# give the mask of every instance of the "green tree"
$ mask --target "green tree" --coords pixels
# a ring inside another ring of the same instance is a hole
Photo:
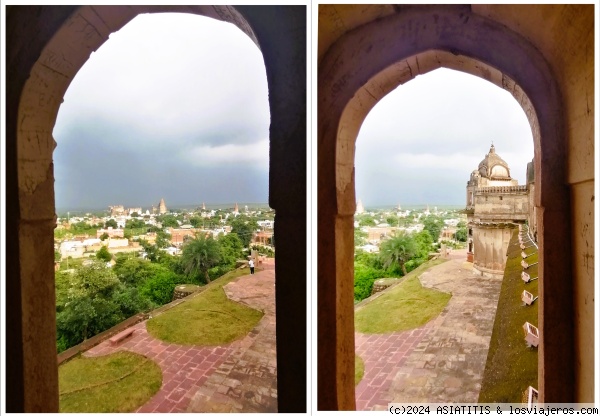
[[[126,221],[125,228],[129,229],[133,229],[146,228],[146,225],[144,221],[136,218],[133,218]]]
[[[424,228],[427,232],[429,232],[434,242],[438,241],[441,231],[444,225],[443,220],[440,218],[432,216],[428,216],[423,220]]]
[[[459,227],[456,232],[455,235],[456,240],[462,242],[466,242],[467,240],[467,228],[465,227]]]
[[[60,262],[62,256],[60,252],[56,250],[54,252],[55,262]]]
[[[174,228],[178,228],[179,224],[176,217],[172,215],[166,214],[161,216],[157,219],[162,224],[163,228],[171,227]]]
[[[138,212],[134,212],[129,215],[133,218],[137,218],[139,217],[139,213]]]
[[[370,216],[364,216],[359,219],[359,226],[363,227],[366,226],[375,226],[376,224],[374,219]]]
[[[357,302],[370,296],[371,294],[374,281],[385,276],[385,271],[363,264],[355,262],[354,269],[354,297]]]
[[[417,251],[414,255],[422,259],[427,259],[430,252],[432,251],[433,239],[428,231],[424,230],[414,235],[414,239],[417,246]]]
[[[58,343],[61,348],[67,348],[109,328],[124,319],[119,306],[112,299],[113,292],[119,287],[120,283],[115,274],[101,262],[96,262],[91,265],[79,268],[74,274],[62,273],[57,273],[57,335]]]
[[[100,237],[100,240],[103,241],[104,241],[109,238],[109,237],[108,233],[104,232]]]
[[[181,259],[184,271],[189,277],[196,278],[203,275],[207,283],[211,283],[208,271],[211,268],[219,264],[221,257],[221,248],[218,242],[211,237],[206,238],[204,235],[198,235],[184,244]]]
[[[203,226],[203,218],[202,218],[198,216],[192,216],[189,220],[190,224],[195,228],[199,228]]]
[[[177,284],[177,277],[174,273],[167,269],[164,269],[164,272],[155,275],[146,280],[140,288],[140,293],[146,298],[159,305],[162,305],[168,303],[172,300],[175,287]]]
[[[217,241],[221,247],[222,259],[222,263],[229,265],[234,265],[237,259],[243,258],[243,251],[242,251],[244,247],[241,240],[237,234],[233,233],[228,233],[230,234],[220,236]]]
[[[243,247],[248,247],[256,230],[259,228],[257,223],[255,219],[252,219],[245,216],[239,216],[230,222],[232,227],[231,232],[237,234],[242,243]]]
[[[382,259],[384,268],[390,269],[395,265],[399,265],[401,268],[404,275],[407,274],[405,263],[411,259],[417,252],[417,245],[412,237],[405,233],[401,233],[383,242],[380,246],[380,255]]]
[[[106,228],[111,227],[115,229],[119,228],[118,227],[118,225],[115,219],[110,219],[106,221],[104,225]]]
[[[109,262],[112,258],[112,255],[108,250],[106,246],[102,246],[98,252],[96,254],[96,258],[105,262]]]

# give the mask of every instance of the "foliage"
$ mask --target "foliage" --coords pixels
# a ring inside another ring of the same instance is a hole
[[[193,298],[149,320],[147,324],[148,331],[152,336],[167,342],[186,345],[221,345],[231,342],[244,336],[257,324],[263,315],[263,313],[228,299],[222,288],[226,284],[232,281],[241,275],[249,273],[248,269],[238,269],[207,285],[205,290]]]
[[[167,272],[155,275],[145,280],[140,289],[140,293],[145,297],[160,305],[168,303],[172,300],[175,287],[177,284],[177,276],[171,271],[167,270]]]
[[[59,251],[55,250],[54,253],[54,258],[56,262],[60,262],[61,260],[62,255],[61,254]]]
[[[274,250],[271,248],[266,246],[260,245],[253,245],[252,244],[251,249],[256,251],[260,254],[262,255],[266,255],[267,257],[272,258],[274,257]]]
[[[240,215],[230,222],[232,227],[231,233],[237,234],[240,239],[242,243],[243,247],[249,247],[250,243],[255,232],[259,228],[255,219]]]
[[[404,275],[408,274],[405,265],[405,263],[413,257],[417,253],[418,247],[414,239],[409,234],[401,233],[383,242],[380,247],[380,255],[383,262],[384,268],[392,269],[396,265],[400,266]]]
[[[137,218],[139,217],[139,213],[138,212],[134,212],[129,215],[133,218]]]
[[[465,227],[462,227],[458,228],[455,234],[456,241],[465,242],[467,241],[467,228]]]
[[[206,238],[202,235],[197,235],[184,244],[182,252],[181,261],[186,275],[194,279],[198,279],[203,275],[207,283],[211,282],[208,272],[209,269],[219,264],[221,257],[221,248],[218,242],[211,237]]]
[[[424,226],[424,230],[426,230],[431,236],[434,242],[437,242],[444,224],[443,220],[441,218],[433,216],[427,216],[423,221]]]
[[[370,216],[364,216],[359,219],[359,225],[360,227],[369,226],[375,226],[376,224],[374,219]]]
[[[124,317],[132,316],[140,312],[146,312],[157,306],[149,297],[143,296],[138,288],[134,287],[129,287],[121,284],[118,289],[112,294],[112,301],[118,305]]]
[[[113,227],[111,228],[116,229],[118,228],[118,224],[117,224],[116,220],[111,218],[112,219],[107,220],[104,225],[106,227],[104,228]]]
[[[109,237],[108,233],[104,232],[100,237],[100,240],[103,241],[104,241],[109,238]]]
[[[383,269],[383,263],[378,253],[370,253],[362,251],[358,251],[355,256],[355,263],[360,263],[367,266],[379,269]]]
[[[385,271],[359,263],[355,262],[354,271],[354,298],[356,301],[360,301],[370,296],[374,281],[385,276]]]
[[[217,241],[221,247],[221,263],[233,266],[237,260],[243,258],[244,256],[242,251],[244,247],[242,241],[236,233],[228,233],[230,234],[220,236]]]
[[[131,316],[142,311],[150,310],[158,304],[164,303],[165,297],[157,294],[159,290],[153,279],[157,281],[171,279],[177,281],[177,275],[163,265],[155,264],[135,258],[121,257],[117,258],[114,269],[105,267],[103,262],[97,262],[91,265],[81,267],[73,273],[63,272],[56,273],[57,347],[59,352],[111,327]],[[144,284],[148,287],[144,291]]]
[[[159,390],[162,384],[162,372],[159,366],[150,359],[130,352],[121,351],[105,356],[92,358],[80,357],[75,358],[59,366],[59,376],[60,412],[71,413],[130,412],[134,411],[143,404]]]
[[[417,246],[417,250],[414,256],[421,259],[427,259],[429,254],[433,248],[432,243],[433,245],[433,239],[428,231],[424,230],[414,235],[414,239]]]
[[[389,217],[386,217],[386,221],[389,226],[397,226],[399,222],[399,220],[398,219],[391,216],[387,216]]]
[[[376,299],[355,312],[355,326],[357,331],[364,333],[383,333],[403,331],[419,327],[435,317],[442,311],[452,295],[436,290],[422,287],[417,277],[426,270],[447,260],[437,259],[426,263],[402,279],[400,283],[394,287],[389,289]]]
[[[132,218],[132,219],[127,220],[125,226],[126,229],[146,229],[146,225],[144,221],[136,218]]]
[[[103,245],[100,249],[96,254],[97,259],[105,262],[109,262],[112,258],[112,254],[108,251],[107,247]]]
[[[191,216],[189,220],[190,224],[195,228],[199,228],[203,226],[203,218],[202,218],[198,216]]]
[[[179,224],[176,217],[174,215],[166,214],[161,216],[160,216],[156,219],[162,224],[163,228],[171,227],[174,228],[178,228]]]

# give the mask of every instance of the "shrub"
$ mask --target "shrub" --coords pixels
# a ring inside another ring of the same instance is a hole
[[[354,278],[354,297],[356,301],[360,301],[370,296],[374,281],[385,276],[386,273],[383,270],[364,265],[360,263],[355,263]]]
[[[140,294],[155,303],[161,305],[168,303],[172,300],[174,289],[177,283],[175,274],[171,272],[158,274],[145,280],[140,289]]]

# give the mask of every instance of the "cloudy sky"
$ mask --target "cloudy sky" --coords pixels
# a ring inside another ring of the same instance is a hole
[[[268,96],[265,67],[258,47],[235,26],[208,18],[186,14],[144,14],[135,18],[96,51],[78,73],[67,91],[57,119],[54,136],[58,146],[54,152],[57,208],[101,208],[118,204],[148,207],[164,198],[168,206],[208,203],[248,202],[265,203],[268,196],[268,137],[269,119]]]
[[[415,79],[399,87],[380,101],[369,114],[362,125],[356,144],[356,194],[365,207],[385,205],[465,205],[465,187],[471,173],[488,152],[493,141],[497,153],[508,163],[512,177],[518,179],[520,185],[525,183],[526,164],[533,158],[533,140],[530,127],[522,109],[509,93],[482,79],[460,72],[447,69],[438,69]]]
[[[261,53],[249,38],[231,24],[188,14],[147,14],[138,16],[101,46],[78,73],[65,95],[54,131],[58,146],[55,151],[56,203],[58,209],[101,208],[118,204],[147,207],[164,198],[168,206],[233,203],[265,203],[268,198],[268,138],[269,116],[266,75]],[[524,183],[526,164],[533,156],[533,143],[530,129],[524,113],[509,93],[479,78],[451,70],[439,69],[399,87],[382,100],[366,118],[357,140],[356,173],[357,196],[365,206],[394,205],[464,205],[465,185],[470,173],[484,157],[493,141],[497,152],[510,166],[512,176]]]

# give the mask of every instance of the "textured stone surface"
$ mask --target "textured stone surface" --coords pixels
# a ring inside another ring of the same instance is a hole
[[[463,403],[477,403],[487,357],[502,278],[482,278],[473,273],[472,264],[465,261],[466,250],[456,250],[449,255],[450,261],[432,268],[420,275],[422,286],[452,293],[452,298],[440,315],[418,329],[396,333],[369,335],[356,333],[356,353],[362,357],[365,363],[365,371],[363,379],[356,388],[356,400],[357,410],[387,410],[388,403],[446,402]]]
[[[143,413],[213,412],[228,412],[235,411],[264,413],[277,411],[277,379],[275,337],[274,294],[274,263],[271,259],[263,265],[266,270],[258,272],[251,276],[243,276],[225,286],[225,291],[230,299],[264,311],[265,315],[254,329],[243,338],[227,345],[207,347],[176,345],[153,338],[146,330],[146,321],[135,325],[133,334],[119,344],[113,345],[109,339],[83,354],[89,357],[105,355],[121,350],[136,352],[154,360],[163,371],[162,389],[136,411]]]

